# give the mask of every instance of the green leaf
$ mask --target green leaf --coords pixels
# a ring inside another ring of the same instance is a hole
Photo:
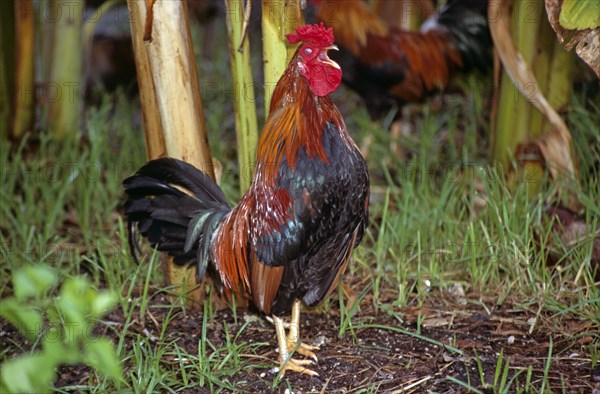
[[[81,277],[70,278],[62,285],[59,298],[56,304],[61,313],[64,317],[65,331],[65,341],[73,341],[83,336],[88,330],[88,322],[86,318],[89,313],[91,308],[90,304],[95,295],[90,293],[95,291],[86,279]]]
[[[2,363],[2,369],[1,373],[2,385],[6,387],[10,393],[41,393],[50,392],[51,386],[53,382],[57,365],[52,359],[43,354],[37,354],[20,356]]]
[[[78,347],[74,344],[65,344],[62,339],[58,330],[55,330],[55,332],[46,334],[43,341],[43,352],[47,358],[51,360],[56,364],[67,364],[74,365],[83,362],[83,355]]]
[[[43,328],[43,319],[41,314],[35,307],[28,305],[24,305],[16,299],[11,297],[0,301],[0,315],[7,320],[32,342],[39,335]]]
[[[48,320],[48,325],[51,327],[60,327],[62,324],[62,318],[61,320],[60,312],[55,302],[54,304],[48,305],[45,311],[47,320]]]
[[[115,380],[122,381],[123,379],[121,365],[114,350],[113,343],[107,338],[101,337],[103,338],[94,338],[86,343],[85,357],[85,362],[102,374]]]
[[[597,0],[564,0],[559,17],[559,22],[564,28],[574,30],[593,29],[600,26],[600,2]]]
[[[92,313],[95,318],[99,318],[114,308],[119,298],[112,292],[105,291],[98,294],[93,298],[92,303]]]
[[[27,266],[14,272],[12,281],[13,281],[15,296],[20,300],[29,297],[38,297],[42,295],[57,283],[57,279],[56,275],[52,269],[43,265],[37,265],[35,266]]]

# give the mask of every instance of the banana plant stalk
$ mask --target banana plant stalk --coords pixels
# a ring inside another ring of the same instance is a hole
[[[293,55],[296,48],[293,46],[288,47],[285,37],[285,35],[293,32],[297,26],[304,24],[304,20],[301,6],[302,0],[262,0],[262,21],[263,43],[263,60],[265,87],[265,113],[267,117],[270,110],[271,97],[277,82],[285,70],[289,61]]]
[[[215,178],[208,142],[206,126],[192,44],[186,0],[180,1],[162,1],[128,0],[134,49],[148,154],[149,159],[165,156],[177,158],[190,163]],[[179,268],[169,257],[166,267],[167,280],[178,288],[188,301],[199,303],[203,297],[202,286],[196,287],[195,268]]]
[[[258,131],[253,78],[251,64],[249,39],[245,33],[251,10],[252,0],[247,0],[245,8],[242,0],[225,0],[226,10],[226,18],[230,56],[231,72],[233,77],[234,95],[234,110],[237,141],[238,159],[240,182],[240,190],[242,194],[249,188],[252,178],[258,138]]]
[[[144,131],[147,158],[150,159],[161,157],[166,155],[166,147],[163,134],[163,128],[155,90],[154,87],[151,66],[148,54],[144,40],[144,24],[142,23],[145,19],[141,17],[138,7],[139,2],[135,1],[128,1],[131,26],[131,34],[134,52],[137,78],[139,89],[141,108],[142,120]]]
[[[15,41],[14,37],[15,31],[15,3],[12,1],[2,1],[0,4],[0,43],[2,55],[0,58],[0,139],[5,140],[9,138],[12,125],[15,90],[14,78],[15,68]]]
[[[15,77],[14,114],[12,125],[12,139],[19,139],[26,131],[31,130],[34,121],[35,103],[34,59],[35,39],[34,34],[35,28],[34,13],[32,0],[22,0],[15,3],[15,19],[16,23],[15,30]]]
[[[50,128],[56,138],[63,138],[76,135],[79,131],[83,102],[82,64],[83,52],[82,26],[84,1],[54,0],[49,3],[61,14],[55,21],[45,21],[53,26],[53,44],[51,62],[50,78],[48,82],[48,92],[57,91],[56,99],[50,100],[48,108],[48,120]]]
[[[543,3],[535,0],[521,0],[514,2],[511,30],[515,44],[523,59],[515,59],[515,63],[528,64],[535,78],[514,83],[508,74],[511,70],[504,69],[500,77],[499,89],[496,93],[497,100],[491,127],[491,152],[493,160],[507,171],[518,145],[531,140],[551,130],[555,125],[539,111],[539,96],[544,96],[551,107],[560,111],[567,106],[571,90],[573,57],[561,48],[548,22]],[[508,12],[510,5],[510,0],[492,0],[490,10],[490,24],[493,32],[495,23],[509,23],[503,18],[512,18]],[[534,187],[541,179],[543,171],[539,160],[526,160],[529,166],[524,174]],[[502,44],[495,37],[496,45]],[[503,40],[511,38],[502,36]]]

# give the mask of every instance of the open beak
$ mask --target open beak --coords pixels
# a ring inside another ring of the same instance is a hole
[[[319,60],[323,63],[327,64],[337,69],[340,69],[340,66],[334,61],[329,58],[327,54],[328,50],[339,50],[337,46],[336,45],[332,45],[328,47],[327,47],[321,52],[319,56]]]

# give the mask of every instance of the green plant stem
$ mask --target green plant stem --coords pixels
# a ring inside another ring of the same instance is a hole
[[[238,154],[238,162],[240,173],[240,190],[243,194],[250,186],[253,174],[258,140],[258,131],[253,80],[250,55],[250,46],[248,37],[243,37],[244,14],[245,14],[242,0],[226,0],[228,40],[234,88],[234,109]]]
[[[530,66],[539,84],[521,87],[527,93],[525,97],[521,94],[505,72],[503,71],[497,96],[498,100],[497,115],[492,126],[491,151],[493,159],[506,170],[517,145],[549,131],[549,123],[545,118],[528,100],[533,98],[538,91],[544,94],[554,108],[565,108],[567,97],[570,97],[572,62],[572,56],[558,48],[555,34],[548,22],[543,4],[532,0],[522,0],[514,3],[512,23],[512,35],[517,48],[525,60]],[[538,171],[528,171],[529,175],[542,174],[541,167]],[[536,190],[540,182],[531,182],[533,187],[532,191]]]
[[[83,48],[82,31],[83,1],[53,0],[50,4],[62,11],[56,21],[47,21],[47,23],[54,23],[55,35],[50,76],[48,83],[48,89],[56,90],[57,98],[49,103],[49,124],[55,137],[62,138],[76,134],[79,129],[82,106],[82,58]]]
[[[534,3],[534,0],[524,0],[514,3],[513,20],[512,28],[517,47],[529,65],[532,65],[538,45],[539,38],[538,33],[541,20],[540,17],[544,7],[540,4]],[[509,151],[513,152],[516,145],[532,136],[540,134],[540,130],[529,130],[533,107],[527,101],[518,91],[515,91],[516,104],[512,118],[513,135],[516,134],[519,138],[513,138]],[[524,87],[527,92],[532,91],[541,87],[532,85]],[[535,69],[533,74],[537,75]],[[508,120],[512,119],[509,115]]]
[[[263,62],[265,86],[265,114],[268,116],[270,109],[271,96],[279,79],[285,70],[295,50],[295,46],[288,47],[286,40],[285,35],[294,31],[295,27],[303,24],[303,16],[300,6],[300,0],[262,0]]]

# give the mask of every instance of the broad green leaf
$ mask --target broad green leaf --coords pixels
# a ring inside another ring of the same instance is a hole
[[[600,26],[600,1],[596,0],[564,0],[561,10],[559,20],[560,24],[567,29],[576,30],[593,29]]]
[[[73,341],[81,337],[87,332],[92,332],[87,326],[90,324],[86,318],[90,312],[91,306],[91,301],[95,296],[95,291],[86,279],[81,277],[68,278],[61,287],[60,296],[56,304],[64,319],[66,337],[65,342]]]
[[[12,281],[13,281],[15,296],[21,300],[28,297],[37,297],[42,295],[56,283],[57,279],[53,270],[47,266],[41,265],[37,265],[35,266],[27,266],[14,272]]]
[[[7,320],[19,330],[24,335],[31,340],[35,340],[43,328],[43,319],[41,314],[35,307],[28,305],[24,305],[16,299],[11,297],[3,300],[0,303],[0,315]]]
[[[114,308],[119,298],[115,294],[111,292],[106,291],[97,294],[92,301],[92,313],[95,318],[99,318]]]
[[[2,370],[1,372],[2,384],[8,389],[9,393],[43,393],[50,392],[51,386],[53,382],[57,365],[52,359],[43,354],[37,354],[20,356],[2,363]]]
[[[74,344],[66,344],[63,342],[59,331],[56,329],[54,333],[50,332],[44,336],[43,345],[43,352],[47,358],[51,360],[56,364],[65,364],[74,365],[83,362],[83,355],[78,347]]]
[[[102,374],[115,380],[123,380],[121,365],[114,350],[113,343],[107,338],[101,337],[103,338],[93,338],[91,341],[86,343],[85,356],[85,362],[97,370]]]
[[[77,301],[70,298],[62,297],[57,302],[58,308],[59,308],[64,319],[64,328],[65,332],[64,339],[66,342],[70,342],[82,336],[86,322],[85,316],[80,309]]]

